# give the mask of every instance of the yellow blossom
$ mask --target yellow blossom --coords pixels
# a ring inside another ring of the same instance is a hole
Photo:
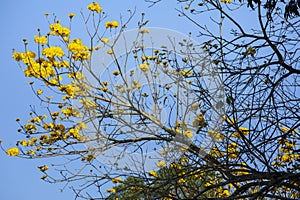
[[[188,131],[184,131],[183,134],[185,137],[189,138],[189,139],[193,137],[193,132],[190,130],[186,130]]]
[[[69,43],[68,48],[68,50],[74,53],[72,56],[75,60],[85,60],[89,58],[90,57],[90,53],[87,46],[82,44],[82,40],[80,39],[74,39]]]
[[[14,52],[12,57],[17,61],[20,61],[24,59],[24,54],[20,52]]]
[[[14,147],[12,148],[11,148],[6,151],[7,155],[12,156],[18,156],[19,154],[19,149],[15,147]]]
[[[45,36],[40,36],[40,37],[36,35],[34,37],[34,41],[39,44],[42,44],[43,45],[48,43],[47,37]]]
[[[105,23],[105,27],[108,28],[118,28],[119,25],[117,21],[109,21]]]
[[[55,23],[50,25],[50,30],[52,31],[51,34],[53,35],[65,37],[69,37],[70,35],[70,30],[68,28],[64,27],[60,24],[59,23]]]
[[[164,161],[160,160],[156,165],[159,167],[166,167],[166,163]]]
[[[77,15],[73,13],[69,13],[71,14],[68,14],[69,18],[71,18],[71,19],[75,16]]]
[[[179,73],[183,76],[187,76],[192,74],[194,73],[190,70],[184,70]]]
[[[154,177],[157,178],[158,177],[156,172],[152,170],[151,169],[148,173],[149,175]]]
[[[38,167],[39,170],[43,172],[47,171],[49,168],[47,165],[42,166]]]
[[[107,192],[111,193],[115,193],[117,191],[113,188],[109,188],[111,189],[107,189]]]
[[[109,53],[110,55],[114,53],[115,52],[111,49],[110,49],[106,51],[108,55]]]
[[[143,34],[148,33],[150,33],[150,30],[148,29],[143,29],[139,30],[139,33]]]
[[[62,47],[52,46],[51,47],[43,49],[42,54],[49,58],[53,58],[54,56],[61,57],[65,55],[63,50],[60,48]]]
[[[231,3],[233,1],[231,0],[221,0],[221,2],[226,3]]]
[[[95,12],[99,13],[103,10],[102,9],[99,4],[98,2],[94,2],[90,4],[87,6],[87,10],[88,9],[92,11],[96,11]]]
[[[113,178],[112,181],[114,183],[121,183],[122,182],[122,178],[120,177],[116,177],[118,178]]]
[[[28,144],[26,140],[23,140],[18,143],[23,146],[27,146]]]
[[[140,64],[139,68],[143,71],[145,72],[146,71],[150,69],[149,63],[142,63],[144,64]]]
[[[117,76],[121,74],[120,71],[115,70],[115,71],[112,72],[113,75]]]
[[[40,89],[38,90],[37,91],[37,95],[40,95],[44,92]]]
[[[107,38],[101,38],[101,41],[104,43],[108,43],[110,40]]]

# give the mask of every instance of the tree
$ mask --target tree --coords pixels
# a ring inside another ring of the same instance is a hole
[[[50,32],[45,37],[39,32],[35,38],[38,48],[37,54],[28,50],[28,41],[24,40],[25,52],[14,52],[13,58],[25,67],[24,74],[40,83],[29,82],[44,108],[45,115],[33,109],[28,123],[20,123],[19,132],[24,134],[27,139],[18,141],[17,146],[6,151],[9,155],[30,158],[57,156],[65,157],[66,163],[51,167],[59,172],[57,177],[47,172],[52,170],[46,165],[38,168],[46,175],[41,178],[49,182],[63,181],[67,183],[74,182],[74,190],[77,198],[94,199],[99,198],[118,199],[226,199],[296,199],[300,197],[299,148],[299,61],[299,28],[298,5],[293,0],[285,4],[281,1],[201,1],[187,0],[179,2],[179,14],[198,28],[199,40],[203,41],[200,47],[195,41],[188,39],[174,42],[172,46],[158,48],[153,45],[149,50],[145,45],[150,30],[146,28],[147,22],[143,14],[136,35],[132,43],[124,35],[127,25],[135,14],[130,11],[127,20],[105,22],[106,32],[102,33],[100,27],[106,17],[98,3],[88,5],[89,12],[87,16],[82,13],[90,41],[90,45],[84,45],[80,39],[70,35],[71,30],[55,20],[50,25]],[[95,67],[100,63],[93,56],[106,54],[112,58],[113,64],[103,61],[105,69],[99,75]],[[124,44],[123,38],[127,43],[125,54],[118,54],[119,41]],[[251,24],[239,20],[240,13],[250,16]],[[207,73],[215,81],[222,80],[222,85],[208,84]],[[155,161],[158,170],[149,169],[149,160]],[[212,20],[207,24],[200,19],[204,15],[209,16]],[[148,1],[152,7],[163,1]],[[110,40],[103,36],[107,33],[112,34]],[[42,83],[45,89],[36,88]],[[70,22],[75,14],[69,14]],[[125,158],[128,163],[120,162]]]

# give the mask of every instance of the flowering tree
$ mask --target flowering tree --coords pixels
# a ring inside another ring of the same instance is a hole
[[[71,185],[77,198],[92,199],[195,199],[250,198],[296,199],[300,197],[299,178],[299,109],[299,55],[298,51],[299,31],[298,5],[293,0],[286,4],[276,1],[203,1],[186,0],[180,2],[179,14],[198,27],[201,45],[187,37],[180,41],[169,40],[171,45],[154,46],[154,41],[147,42],[147,36],[153,31],[145,27],[147,23],[143,14],[132,39],[126,35],[126,28],[135,13],[130,11],[126,20],[108,21],[99,4],[95,2],[87,6],[87,14],[82,13],[89,40],[87,45],[72,33],[71,27],[66,27],[58,20],[48,18],[50,31],[44,35],[40,29],[34,39],[38,48],[37,52],[30,51],[30,41],[24,40],[25,52],[14,52],[13,57],[24,70],[24,75],[31,79],[28,83],[41,103],[41,109],[33,109],[27,122],[17,119],[20,126],[19,132],[26,137],[6,151],[8,155],[31,158],[63,157],[62,162],[37,167],[44,174],[41,178],[48,182],[64,182]],[[251,19],[251,24],[239,21],[240,10]],[[199,20],[203,14],[211,17],[214,27]],[[70,25],[75,14],[69,14]],[[161,0],[149,1],[154,6]],[[123,44],[123,52],[118,51]]]

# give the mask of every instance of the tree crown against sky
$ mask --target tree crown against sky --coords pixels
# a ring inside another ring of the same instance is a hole
[[[90,40],[86,44],[72,32],[72,20],[77,15],[69,13],[69,25],[47,15],[50,32],[39,31],[33,39],[38,51],[31,51],[31,41],[24,40],[25,51],[15,51],[13,57],[24,70],[24,75],[30,79],[28,83],[41,103],[39,109],[33,107],[28,121],[17,119],[20,126],[19,132],[25,136],[15,146],[6,151],[8,155],[29,158],[63,157],[64,163],[51,166],[44,165],[37,168],[43,173],[42,179],[49,182],[70,182],[77,198],[94,199],[98,198],[121,199],[133,198],[148,199],[178,199],[197,198],[217,199],[224,198],[239,199],[243,198],[254,199],[258,198],[295,199],[300,197],[299,180],[299,88],[299,31],[298,2],[266,1],[179,1],[178,14],[197,27],[197,33],[202,42],[199,46],[192,40],[176,41],[171,47],[161,46],[157,48],[145,46],[147,36],[153,30],[148,28],[146,17],[143,13],[137,28],[134,43],[127,44],[125,53],[118,55],[119,42],[126,32],[126,27],[135,15],[131,10],[129,16],[116,20],[108,21],[100,5],[95,2],[87,5],[88,13],[82,12],[83,21]],[[95,55],[104,55],[113,61],[98,74],[97,69],[103,63],[95,60]],[[214,84],[208,84],[206,65],[210,67],[209,76],[223,81],[216,90]],[[251,24],[238,21],[239,10],[251,16]],[[149,152],[158,157],[153,159],[157,168],[147,169]],[[211,20],[208,25],[199,21],[203,15],[209,16]],[[164,1],[148,1],[152,7]],[[127,163],[120,163],[125,156]]]

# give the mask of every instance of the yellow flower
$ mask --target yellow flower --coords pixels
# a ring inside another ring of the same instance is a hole
[[[108,43],[110,40],[107,38],[101,38],[101,41],[104,43]]]
[[[58,23],[53,23],[55,24],[51,24],[50,27],[51,32],[52,30],[51,34],[53,35],[65,37],[69,37],[70,35],[70,29],[67,28],[62,26],[62,25]]]
[[[156,172],[152,170],[151,169],[148,173],[149,175],[154,177],[157,178],[158,177]]]
[[[23,146],[28,146],[28,144],[26,140],[23,140],[18,143]]]
[[[12,57],[17,61],[20,61],[24,59],[24,54],[20,52],[14,52]]]
[[[142,63],[144,64],[140,64],[139,68],[143,71],[145,72],[146,71],[150,69],[149,63]]]
[[[105,23],[105,27],[108,28],[118,28],[119,25],[117,21],[109,21]]]
[[[184,70],[179,73],[183,76],[187,76],[193,74],[193,71],[189,70]]]
[[[117,191],[113,188],[109,188],[111,189],[107,189],[107,192],[111,193],[115,193]]]
[[[37,95],[40,95],[44,92],[40,89],[38,90],[37,91]]]
[[[12,156],[18,156],[19,154],[19,149],[15,147],[14,147],[12,148],[11,148],[6,151],[7,155]]]
[[[121,183],[122,182],[122,178],[120,177],[119,177],[112,179],[112,182],[115,183]]]
[[[186,183],[187,181],[185,179],[181,178],[177,181],[180,185],[182,183]]]
[[[43,45],[48,43],[47,37],[45,36],[40,36],[40,37],[36,35],[35,34],[34,39],[35,42]]]
[[[42,179],[46,179],[48,176],[49,175],[44,175],[40,177]]]
[[[143,29],[139,30],[139,33],[143,34],[148,33],[150,33],[150,30],[148,29]]]
[[[43,49],[42,54],[46,56],[46,57],[53,58],[55,56],[60,57],[64,56],[64,51],[60,48],[62,47],[51,46],[51,47]]]
[[[231,0],[221,0],[221,2],[226,3],[231,3],[233,1]]]
[[[113,75],[117,76],[121,74],[120,71],[115,70],[115,71],[112,72]]]
[[[43,172],[47,171],[49,168],[47,165],[42,166],[38,167],[39,170]]]
[[[73,13],[69,13],[71,14],[68,14],[69,18],[71,19],[75,16],[77,15]]]
[[[114,53],[115,52],[111,49],[109,49],[108,51],[107,49],[107,54],[111,54],[110,55]]]
[[[96,11],[95,12],[99,13],[103,10],[102,9],[99,4],[98,2],[94,2],[90,4],[87,6],[87,10],[88,9],[92,11]]]
[[[166,163],[164,161],[160,160],[156,165],[159,167],[166,167]]]
[[[184,132],[183,135],[188,138],[189,138],[189,139],[193,137],[193,132],[190,130],[188,130]]]

